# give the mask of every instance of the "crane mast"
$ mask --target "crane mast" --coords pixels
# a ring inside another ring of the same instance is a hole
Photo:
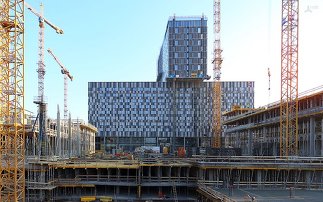
[[[44,77],[45,73],[44,54],[44,25],[43,10],[43,6],[44,5],[40,4],[40,8],[39,25],[39,30],[38,49],[39,54],[38,69],[37,68],[38,76],[38,97],[43,104],[44,100]]]
[[[219,0],[214,0],[214,35],[215,33],[214,50],[213,69],[215,84],[214,83],[213,96],[213,126],[214,134],[213,147],[218,148],[222,147],[221,146],[221,107],[221,96],[222,94],[220,78],[221,80],[221,67],[223,59],[222,58],[222,53],[220,37],[221,23],[221,1]]]
[[[25,152],[24,105],[24,5],[24,1],[8,0],[0,0],[0,86],[0,201],[25,201]]]
[[[298,155],[298,36],[299,32],[298,28],[299,22],[299,0],[282,0],[282,14],[281,47],[281,91],[280,114],[280,156],[293,156]]]
[[[64,119],[67,119],[68,117],[67,98],[68,96],[68,78],[72,81],[73,81],[73,77],[69,72],[59,60],[53,53],[50,49],[47,49],[48,53],[51,55],[61,68],[61,73],[64,74]]]
[[[44,81],[45,73],[44,52],[44,25],[43,10],[43,6],[44,5],[40,4],[40,14],[38,17],[39,23],[39,27],[38,48],[38,55],[39,59],[37,65],[38,63],[38,70],[37,68],[38,76],[38,97],[34,101],[39,107],[39,131],[38,140],[39,144],[37,145],[38,147],[38,155],[42,154],[46,155],[45,150],[47,150],[47,142],[45,132],[46,134],[46,105],[44,97]]]
[[[39,156],[43,154],[44,155],[48,154],[48,143],[46,135],[46,105],[44,93],[44,83],[45,73],[44,50],[44,35],[45,23],[49,25],[52,28],[59,34],[63,34],[63,30],[58,27],[54,25],[46,19],[44,18],[43,11],[43,6],[44,5],[40,4],[40,11],[39,13],[33,8],[28,4],[25,2],[24,4],[28,9],[29,10],[38,17],[39,26],[38,49],[38,67],[37,71],[38,75],[38,95],[36,99],[35,98],[34,103],[38,104],[39,122],[39,131],[38,140],[39,144],[37,145],[38,147],[38,154]]]
[[[271,73],[270,68],[267,69],[268,81],[268,107],[270,102],[271,88]]]

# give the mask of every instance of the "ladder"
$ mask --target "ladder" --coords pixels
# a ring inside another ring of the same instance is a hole
[[[176,202],[178,202],[177,194],[175,181],[173,181],[173,185],[172,188],[174,200]]]

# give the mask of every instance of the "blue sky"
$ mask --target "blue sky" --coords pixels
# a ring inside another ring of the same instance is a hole
[[[212,76],[213,32],[213,0],[93,0],[89,1],[63,0],[26,1],[38,11],[40,2],[44,3],[44,16],[49,20],[64,30],[64,35],[58,35],[47,25],[45,29],[45,49],[50,48],[75,78],[69,85],[68,107],[74,119],[79,118],[87,121],[87,86],[90,81],[155,81],[158,55],[163,39],[167,22],[169,16],[195,16],[204,14],[208,19],[208,74]],[[221,40],[223,51],[222,81],[255,81],[255,103],[256,107],[265,105],[269,102],[277,101],[280,97],[280,44],[281,0],[231,0],[222,2],[222,25]],[[323,21],[323,0],[302,0],[300,5],[301,15],[300,27],[299,86],[300,92],[323,84],[321,77],[323,70],[322,54],[323,40],[323,29],[321,25]],[[36,113],[38,108],[33,102],[34,96],[38,96],[37,90],[38,33],[38,19],[26,8],[25,13],[25,108]],[[46,74],[45,79],[45,94],[48,99],[48,114],[51,118],[55,118],[58,103],[63,117],[63,76],[60,72],[60,68],[46,50],[45,55]],[[271,85],[271,93],[269,98],[267,70],[269,66],[272,72]],[[313,12],[305,12],[308,5]]]

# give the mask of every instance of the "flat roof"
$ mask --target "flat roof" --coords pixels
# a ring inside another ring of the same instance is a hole
[[[176,20],[181,21],[196,20],[201,20],[202,18],[206,20],[207,20],[207,17],[205,15],[197,16],[177,16],[173,15],[175,16],[170,16],[169,19],[169,21]]]

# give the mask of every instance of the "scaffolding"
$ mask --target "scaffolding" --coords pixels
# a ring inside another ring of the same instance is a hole
[[[57,187],[54,186],[54,171],[53,167],[50,162],[46,161],[40,161],[37,159],[28,159],[28,163],[26,168],[27,172],[26,173],[26,191],[27,201],[55,201],[53,190]]]
[[[54,166],[58,161],[62,161],[66,163],[66,159],[80,158],[84,158],[85,156],[93,154],[95,150],[95,133],[97,132],[95,127],[80,120],[73,120],[69,119],[66,125],[66,120],[61,121],[60,119],[54,120],[48,119],[46,122],[47,145],[46,150],[49,155],[39,155],[37,146],[39,143],[38,138],[39,132],[36,118],[29,114],[27,125],[25,125],[26,131],[26,187],[26,195],[27,201],[35,201],[39,200],[44,201],[54,201],[56,200],[55,196],[56,186],[54,182]]]
[[[278,156],[280,149],[280,108],[279,101],[260,108],[233,113],[233,112],[226,113],[224,119],[226,143],[228,145],[235,148],[242,148],[242,155],[271,156]],[[301,96],[298,102],[298,140],[297,138],[298,152],[299,156],[323,156],[323,143],[322,139],[323,123],[323,87],[321,86],[300,94]]]
[[[51,197],[55,200],[81,200],[91,196],[99,200],[110,197],[114,200],[159,200],[164,197],[174,201],[195,201],[202,198],[214,199],[225,198],[226,201],[233,201],[230,197],[220,193],[215,189],[229,189],[233,187],[237,189],[276,190],[285,190],[291,187],[297,189],[323,189],[323,158],[317,157],[308,158],[304,157],[292,158],[241,156],[227,157],[205,156],[195,156],[191,158],[152,158],[129,160],[105,160],[93,158],[83,158],[54,161],[35,161],[27,166],[29,182],[27,184],[28,200],[32,201],[35,197],[44,198]],[[36,184],[42,180],[32,181],[40,177],[46,181]],[[42,189],[37,188],[41,185]]]
[[[23,1],[3,0],[0,3],[0,72],[0,146],[0,201],[24,201],[25,199],[25,152],[25,137],[24,122],[25,124],[24,109],[24,8]]]

